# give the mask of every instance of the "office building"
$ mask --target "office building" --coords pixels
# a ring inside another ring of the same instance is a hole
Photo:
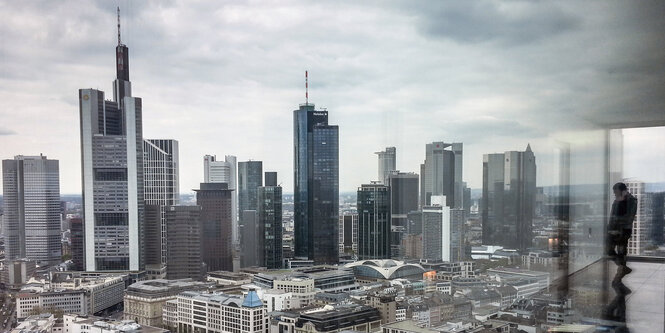
[[[201,250],[202,246],[202,232],[200,216],[201,212],[201,206],[167,206],[165,209],[165,219],[167,227],[167,236],[168,240],[167,247],[166,274],[166,279],[179,279],[190,278],[196,280],[202,280],[206,270],[203,263]]]
[[[646,247],[652,244],[651,234],[653,221],[649,205],[646,201],[649,201],[645,189],[645,183],[641,181],[631,180],[624,180],[629,192],[637,199],[638,206],[632,229],[632,234],[628,242],[628,255],[643,255]]]
[[[73,333],[105,333],[128,332],[155,333],[169,333],[170,331],[162,328],[140,324],[134,321],[134,318],[122,320],[111,319],[106,317],[88,316],[81,316],[69,313],[64,313],[62,320],[62,324],[59,331],[53,331],[52,333],[60,332]]]
[[[462,143],[454,143],[434,142],[426,145],[426,157],[424,162],[421,166],[421,184],[420,207],[424,206],[431,205],[431,196],[446,196],[447,199],[446,206],[454,208],[463,206],[462,158],[463,152]]]
[[[535,157],[529,144],[524,152],[510,151],[503,153],[484,155],[483,164],[483,190],[481,204],[482,239],[484,244],[501,246],[512,249],[525,250],[531,246],[532,236],[532,224],[536,191],[536,166]]]
[[[260,243],[258,247],[261,251],[260,256],[260,266],[270,268],[268,269],[282,268],[282,248],[283,244],[282,239],[282,187],[277,185],[277,172],[265,172],[265,186],[258,187],[258,205],[257,209],[259,232],[258,239]]]
[[[3,233],[5,241],[5,258],[10,260],[27,258],[34,261],[39,265],[55,265],[60,263],[61,259],[60,226],[61,221],[60,210],[59,166],[58,160],[49,159],[45,156],[26,156],[18,155],[12,159],[2,160],[3,188]]]
[[[144,214],[144,222],[145,259],[146,269],[150,272],[159,272],[156,277],[163,277],[165,270],[167,245],[165,211],[165,207],[179,205],[179,148],[177,140],[167,139],[144,139],[143,145],[144,155],[144,197],[145,201]]]
[[[262,161],[247,161],[245,162],[238,162],[238,186],[239,210],[241,213],[245,210],[257,210],[258,187],[263,186],[263,170]]]
[[[414,211],[418,210],[418,194],[419,178],[418,174],[412,173],[407,173],[396,171],[392,171],[388,176],[388,184],[390,188],[391,208],[391,252],[393,258],[398,258],[405,255],[405,250],[402,246],[402,242],[407,232],[408,227],[407,218],[408,213]]]
[[[235,332],[258,333],[269,333],[269,317],[266,309],[254,290],[250,290],[245,296],[218,294],[206,294],[198,292],[186,291],[179,294],[176,300],[168,301],[164,309],[164,324],[178,332]],[[167,310],[168,305],[172,307]],[[195,315],[201,313],[206,315]]]
[[[83,219],[85,223],[85,262],[87,271],[122,270],[138,271],[144,268],[143,230],[144,212],[144,187],[142,117],[142,100],[132,96],[129,75],[128,47],[121,43],[119,33],[118,44],[116,48],[116,78],[113,84],[114,92],[112,101],[106,99],[103,91],[92,89],[79,89],[79,96],[81,133],[81,152],[83,196]]]
[[[141,325],[162,326],[162,310],[163,306],[167,301],[175,299],[179,293],[186,291],[206,291],[214,285],[214,283],[208,282],[199,282],[189,279],[169,280],[158,279],[154,280],[147,280],[134,283],[127,288],[124,295],[124,306],[123,315],[125,320],[132,320]]]
[[[423,259],[439,260],[446,261],[451,261],[451,231],[450,208],[445,205],[447,201],[444,196],[435,196],[431,198],[432,205],[423,207],[422,212],[422,219]]]
[[[655,193],[647,193],[646,201],[645,204],[650,211],[650,215],[652,220],[652,226],[651,239],[654,245],[661,245],[665,244],[665,192],[657,192]]]
[[[238,209],[237,164],[237,160],[236,156],[230,155],[226,155],[224,161],[218,161],[214,155],[204,155],[204,183],[228,183],[228,189],[233,190],[231,194],[232,206],[232,238],[235,244],[239,241],[239,228],[238,224],[239,214]]]
[[[229,189],[227,183],[200,183],[200,189],[196,190],[197,205],[201,207],[200,219],[202,227],[202,259],[209,271],[223,270],[232,271],[233,267],[232,248],[232,200],[231,195],[233,190]]]
[[[463,208],[456,208],[450,210],[450,243],[450,261],[456,262],[464,259],[465,255],[464,232],[465,212]]]
[[[294,218],[295,256],[307,258],[317,263],[338,263],[338,246],[336,237],[330,237],[338,234],[339,202],[339,147],[338,126],[328,124],[328,111],[315,110],[314,104],[305,103],[301,105],[299,109],[294,111]]]
[[[85,270],[85,255],[84,228],[83,230],[84,224],[82,219],[77,217],[78,218],[70,218],[70,235],[71,249],[72,259],[73,265],[72,270],[76,271],[80,271]]]
[[[320,289],[324,291],[334,291],[338,292],[345,291],[354,290],[360,287],[355,282],[354,274],[352,269],[342,267],[326,265],[296,268],[291,270],[286,270],[266,271],[255,274],[252,278],[253,284],[266,289],[282,289],[290,292],[289,286],[296,288],[299,284],[294,282],[300,281],[309,280],[314,280],[314,288]]]
[[[378,156],[378,176],[377,181],[381,184],[388,185],[388,177],[392,172],[396,170],[396,147],[386,147],[385,151],[375,152]]]
[[[388,186],[379,184],[365,184],[358,188],[357,197],[358,223],[358,259],[362,260],[367,259],[389,259],[391,255],[391,225],[390,210],[391,212],[390,189]]]
[[[375,308],[363,305],[352,305],[339,305],[333,309],[329,310],[309,311],[301,313],[298,319],[295,323],[294,333],[316,333],[345,331],[362,332],[368,333],[380,331],[381,319],[379,311]]]
[[[339,217],[339,246],[340,254],[357,254],[358,248],[358,213],[347,213]]]
[[[262,262],[261,257],[262,250],[261,246],[259,224],[257,210],[242,210],[240,217],[240,240],[241,238],[240,247],[240,266],[244,267],[261,266]]]

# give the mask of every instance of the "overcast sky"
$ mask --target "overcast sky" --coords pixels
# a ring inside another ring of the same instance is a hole
[[[378,177],[375,152],[387,146],[397,146],[399,170],[418,172],[427,141],[464,142],[464,178],[474,189],[482,186],[482,154],[524,149],[529,142],[537,156],[540,186],[551,183],[549,161],[560,131],[600,121],[661,119],[664,112],[665,6],[663,1],[496,2],[492,1],[261,1],[239,2],[197,1],[6,1],[0,2],[0,138],[0,158],[42,153],[60,161],[61,193],[81,193],[78,88],[97,88],[112,96],[116,34],[115,6],[121,6],[123,43],[129,46],[133,95],[143,99],[143,133],[145,138],[172,138],[180,141],[181,191],[190,192],[203,179],[203,154],[236,155],[239,161],[251,159],[264,161],[264,171],[277,171],[286,192],[292,191],[293,156],[292,111],[304,102],[304,70],[310,72],[310,102],[328,109],[330,123],[340,125],[340,191],[349,191]],[[630,150],[641,156],[650,154],[647,146],[641,151]],[[662,156],[643,163],[664,163]],[[662,174],[649,180],[665,180]]]

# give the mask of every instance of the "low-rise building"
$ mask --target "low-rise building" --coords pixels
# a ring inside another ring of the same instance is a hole
[[[132,320],[141,325],[158,326],[162,326],[162,309],[165,302],[176,298],[177,294],[184,291],[205,291],[215,285],[213,282],[200,282],[189,279],[172,280],[156,279],[141,281],[133,284],[128,287],[124,294],[124,319],[128,320]]]
[[[70,314],[63,315],[62,332],[67,333],[113,333],[130,332],[153,333],[168,333],[169,331],[164,329],[151,326],[137,324],[133,321],[129,320],[117,320],[100,317],[90,316],[82,316]]]
[[[213,272],[207,272],[206,280],[210,282],[214,282],[219,285],[226,286],[238,286],[252,282],[252,274],[240,272],[215,271]]]
[[[48,333],[55,333],[54,330],[57,322],[55,316],[50,313],[45,313],[37,315],[31,315],[21,322],[15,328],[11,330],[11,333],[39,333],[43,332]],[[57,327],[55,331],[58,331]]]
[[[385,324],[382,325],[382,332],[385,333],[437,333],[440,331],[424,327],[422,327],[412,320],[406,320]]]
[[[346,305],[333,308],[329,306],[319,309],[304,312],[300,314],[294,325],[294,333],[310,333],[339,332],[344,330],[348,330],[367,333],[380,331],[381,319],[379,311],[372,307],[360,305]]]

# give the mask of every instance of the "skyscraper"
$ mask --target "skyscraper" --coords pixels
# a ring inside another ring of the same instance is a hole
[[[364,184],[358,189],[357,196],[358,224],[358,260],[373,259],[389,259],[391,255],[391,212],[390,189],[388,186],[379,184]]]
[[[262,161],[246,161],[238,163],[238,186],[239,208],[240,212],[247,210],[257,210],[257,198],[258,188],[263,185],[263,172]]]
[[[230,155],[226,155],[224,161],[217,161],[215,155],[204,155],[204,183],[228,183],[228,189],[233,190],[231,195],[232,203],[232,238],[235,244],[239,241],[239,230],[238,221],[239,217],[238,206],[237,167],[237,161],[236,156]]]
[[[651,234],[653,221],[649,207],[647,196],[645,189],[645,182],[634,180],[624,180],[629,192],[638,200],[638,205],[636,215],[633,223],[632,234],[628,243],[628,255],[639,255],[643,254],[646,247],[652,244]]]
[[[317,263],[338,263],[338,246],[336,237],[332,236],[338,234],[339,198],[339,147],[338,126],[328,124],[328,111],[315,110],[314,104],[306,103],[300,105],[299,109],[294,111],[294,202],[295,256],[307,258]]]
[[[206,264],[209,271],[224,270],[233,271],[233,262],[232,251],[233,247],[232,236],[232,203],[231,194],[233,190],[229,189],[227,183],[200,183],[200,189],[196,190],[197,205],[201,207],[201,212],[200,219],[202,227],[202,260]]]
[[[396,147],[386,147],[385,151],[375,152],[378,156],[378,180],[381,184],[388,185],[388,177],[392,171],[396,170]]]
[[[144,175],[145,222],[144,226],[145,244],[145,262],[148,272],[158,271],[163,273],[166,264],[167,238],[167,229],[165,217],[165,207],[179,205],[179,154],[178,141],[170,139],[145,139],[143,143],[144,159],[143,169]]]
[[[259,236],[261,253],[260,254],[261,266],[271,269],[282,268],[282,195],[282,187],[277,185],[277,172],[265,172],[265,186],[258,187],[258,210],[257,210],[259,230]]]
[[[651,239],[654,245],[661,245],[665,243],[665,192],[657,192],[653,193],[648,193],[648,201],[644,204],[649,206],[652,223]]]
[[[240,234],[240,268],[244,267],[261,266],[262,262],[261,255],[263,251],[262,245],[257,211],[247,209],[241,211],[240,220],[241,221],[239,230]]]
[[[447,261],[451,261],[451,247],[450,208],[446,206],[447,199],[443,196],[434,196],[430,198],[432,204],[422,208],[422,239],[423,243],[422,247],[423,255],[423,259],[427,259]]]
[[[483,244],[490,245],[497,245],[512,249],[525,250],[531,246],[532,236],[532,223],[536,193],[536,166],[535,157],[529,144],[524,152],[512,151],[495,154],[485,154],[483,161],[483,188],[481,205],[482,233]]]
[[[83,198],[83,211],[85,226],[85,240],[86,270],[91,271],[116,270],[140,270],[144,267],[143,252],[144,187],[143,170],[142,104],[141,98],[132,97],[129,78],[128,49],[121,41],[118,33],[118,44],[116,48],[116,78],[113,83],[114,91],[113,101],[105,100],[104,92],[94,89],[79,89]]]
[[[43,156],[26,156],[18,155],[12,159],[2,160],[3,188],[3,231],[5,242],[5,256],[8,260],[21,259],[25,258],[36,261],[38,265],[55,265],[61,262],[60,222],[59,162]]]
[[[341,216],[340,215],[339,224],[340,222],[339,231],[340,254],[357,254],[358,248],[358,213],[346,213]]]
[[[178,279],[191,278],[197,280],[201,280],[205,272],[205,267],[202,260],[201,248],[202,242],[202,231],[200,218],[201,210],[201,206],[169,206],[164,209],[168,241],[167,245],[166,276],[167,279]]]
[[[466,214],[463,208],[455,208],[450,210],[450,232],[449,230],[450,238],[449,246],[450,257],[449,261],[459,261],[463,260],[465,255],[464,240],[464,226],[465,218]]]
[[[418,174],[412,173],[407,173],[396,171],[392,171],[389,175],[387,184],[390,188],[391,208],[391,228],[392,234],[391,239],[391,257],[396,258],[403,256],[404,252],[402,246],[402,241],[407,231],[407,213],[418,210],[418,194],[419,178]]]
[[[420,203],[421,207],[426,206],[431,204],[431,197],[437,195],[446,197],[448,207],[462,207],[463,203],[462,158],[463,152],[462,143],[454,143],[434,142],[426,145],[426,157],[424,162],[421,166],[421,188]]]
[[[85,254],[84,245],[85,247],[84,236],[83,222],[82,218],[70,218],[70,235],[72,258],[73,266],[72,270],[76,271],[80,271],[85,270]]]

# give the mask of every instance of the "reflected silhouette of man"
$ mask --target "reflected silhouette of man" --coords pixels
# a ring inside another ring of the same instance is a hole
[[[618,266],[616,278],[620,279],[624,276],[632,271],[626,264],[626,260],[628,241],[632,234],[632,230],[633,222],[636,216],[638,200],[629,192],[625,183],[620,182],[615,184],[612,188],[615,196],[615,199],[612,205],[610,219],[608,225],[607,246],[608,256],[613,257],[615,262]]]

